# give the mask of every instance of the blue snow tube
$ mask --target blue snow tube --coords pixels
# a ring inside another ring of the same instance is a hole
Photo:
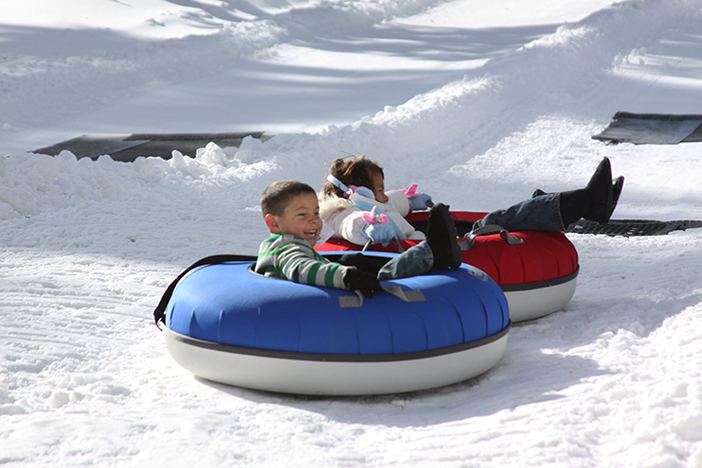
[[[503,354],[510,323],[507,301],[501,288],[483,272],[465,264],[454,270],[440,271],[420,276],[382,282],[383,287],[404,290],[404,299],[382,292],[360,302],[354,292],[307,285],[262,276],[253,272],[251,259],[208,265],[192,271],[177,284],[165,310],[167,344],[175,359],[197,376],[238,386],[291,393],[340,395],[390,393],[434,387],[469,378],[492,367]],[[416,378],[400,375],[406,372],[437,373],[432,369],[441,361],[450,368],[447,375],[426,375]],[[469,358],[474,361],[484,347],[492,349],[486,362],[464,362]],[[365,252],[366,255],[391,256],[395,254]],[[404,363],[396,369],[391,368],[393,363]]]

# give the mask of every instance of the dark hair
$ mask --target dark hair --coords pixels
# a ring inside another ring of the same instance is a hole
[[[361,154],[343,158],[336,159],[331,165],[329,173],[347,186],[352,185],[366,187],[374,191],[373,184],[371,178],[371,174],[378,174],[384,178],[383,168],[374,160],[366,159],[365,155]],[[323,189],[324,195],[336,195],[340,197],[344,196],[344,191],[340,189],[327,180],[324,182]]]
[[[264,218],[268,214],[272,214],[278,216],[282,215],[285,210],[292,199],[297,196],[303,194],[311,194],[316,195],[315,191],[312,187],[305,183],[297,181],[278,181],[269,185],[264,191],[261,197],[261,207]]]

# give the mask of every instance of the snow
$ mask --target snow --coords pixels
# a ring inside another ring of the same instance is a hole
[[[581,187],[604,156],[626,180],[615,219],[702,219],[702,144],[607,146],[589,137],[605,127],[615,112],[698,113],[702,86],[702,0],[547,0],[480,2],[469,0],[252,0],[247,2],[196,0],[71,0],[52,2],[8,0],[0,24],[0,338],[0,464],[7,467],[71,466],[276,467],[318,466],[515,467],[702,467],[702,230],[677,231],[665,236],[633,238],[568,235],[580,254],[581,270],[575,296],[563,311],[512,328],[505,357],[485,375],[453,386],[409,394],[356,398],[312,398],[264,393],[197,380],[173,361],[150,315],[165,287],[185,266],[206,255],[224,253],[254,254],[266,232],[257,203],[262,189],[276,179],[300,179],[320,188],[327,163],[346,152],[367,154],[386,167],[386,187],[404,188],[412,183],[458,210],[488,210],[513,204],[539,188],[552,191]],[[194,159],[177,155],[169,161],[144,156],[133,163],[78,159],[66,151],[55,158],[27,151],[85,134],[251,131],[276,135],[265,143],[248,138],[239,149],[207,145]]]

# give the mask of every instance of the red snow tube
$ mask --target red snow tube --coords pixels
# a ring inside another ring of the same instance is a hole
[[[511,237],[521,239],[521,243],[509,243],[499,234],[480,236],[476,238],[471,248],[462,252],[463,262],[481,269],[500,285],[508,299],[511,319],[515,322],[537,318],[562,309],[573,296],[579,267],[577,251],[573,245],[563,233],[555,231],[521,231],[508,233]],[[450,212],[456,224],[459,236],[463,236],[471,230],[473,222],[483,218],[487,214],[480,212],[454,212]],[[335,251],[360,250],[359,246],[344,240],[331,239],[316,248],[321,251]],[[428,212],[418,212],[409,214],[406,219],[419,230],[425,230],[428,218]],[[385,247],[380,244],[371,245],[369,250],[399,252],[397,244],[391,243]],[[399,240],[399,245],[405,250],[422,241],[416,240]],[[464,241],[465,237],[459,237],[459,241]]]

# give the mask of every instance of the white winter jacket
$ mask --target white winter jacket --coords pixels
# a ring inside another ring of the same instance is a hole
[[[332,195],[324,197],[320,200],[320,216],[328,225],[334,229],[334,238],[341,238],[358,245],[364,245],[369,239],[363,235],[363,227],[367,224],[361,217],[368,213],[355,207],[352,200],[356,200],[373,205],[393,220],[408,239],[425,239],[424,234],[420,231],[416,231],[413,226],[406,221],[404,217],[410,212],[409,202],[403,193],[396,191],[390,191],[385,194],[389,197],[388,203],[384,204],[377,201],[355,193],[347,199]]]

